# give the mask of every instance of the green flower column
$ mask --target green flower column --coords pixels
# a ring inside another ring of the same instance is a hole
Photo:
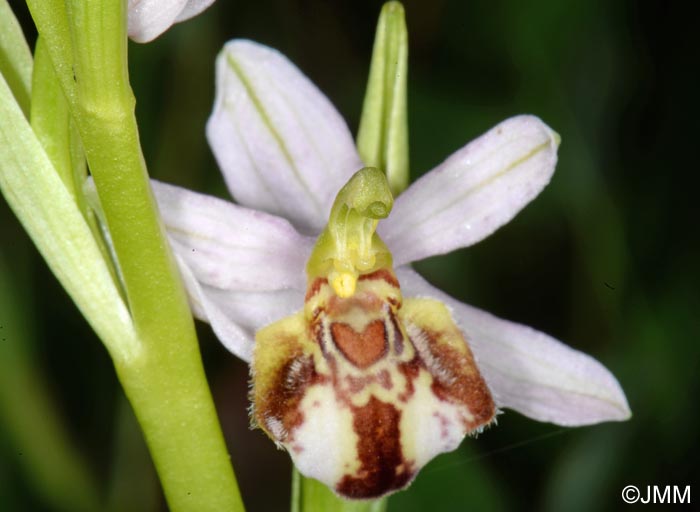
[[[385,173],[391,192],[395,195],[403,191],[409,183],[407,99],[407,64],[408,46],[404,10],[401,3],[392,1],[384,4],[378,21],[367,87],[357,139],[358,151],[366,165],[379,169]],[[361,502],[343,500],[318,481],[302,477],[295,468],[293,480],[293,510],[302,512],[320,510],[351,512],[380,512],[387,508],[387,498]],[[348,287],[354,288],[357,270],[353,268],[348,271],[338,268],[334,274],[336,278],[336,288],[351,293]],[[332,235],[326,230],[319,241],[331,245]],[[375,223],[370,227],[373,234],[377,221],[366,221]],[[392,201],[390,196],[387,202],[390,211]],[[340,224],[331,222],[336,227]],[[387,258],[392,258],[386,251]]]

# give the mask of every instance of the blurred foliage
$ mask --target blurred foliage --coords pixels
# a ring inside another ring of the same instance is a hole
[[[698,452],[699,415],[692,402],[699,383],[698,214],[694,211],[697,169],[690,140],[697,103],[689,70],[694,66],[691,17],[674,3],[594,0],[480,1],[439,0],[405,2],[409,36],[409,120],[413,178],[430,169],[463,144],[506,117],[525,112],[537,114],[561,134],[560,162],[550,187],[508,226],[475,247],[421,263],[418,268],[432,281],[455,296],[498,315],[536,327],[601,360],[619,378],[635,415],[630,422],[562,430],[506,411],[498,425],[429,464],[409,490],[390,499],[389,510],[617,510],[624,485],[693,485],[693,461]],[[249,37],[284,51],[332,100],[356,131],[380,2],[262,0],[257,2],[219,1],[206,13],[173,29],[149,45],[130,44],[131,73],[146,160],[155,178],[226,197],[226,191],[204,137],[204,127],[213,99],[213,58],[228,38]],[[0,309],[0,343],[5,344],[16,318],[32,318],[19,341],[28,345],[34,381],[45,383],[58,414],[50,419],[85,463],[112,510],[134,510],[129,492],[142,496],[140,510],[165,509],[139,434],[135,433],[107,354],[41,260],[3,201],[0,205],[0,249],[4,263],[0,281],[22,279],[10,306]],[[224,351],[205,324],[198,325],[208,375],[230,449],[248,510],[287,510],[289,501],[289,460],[261,432],[247,430],[247,367]],[[24,460],[31,437],[19,435],[7,421],[0,422],[0,510],[58,510],[36,487],[40,483]],[[24,5],[13,2],[31,40],[35,37]],[[18,405],[31,399],[33,389],[10,389]],[[7,371],[8,360],[0,361],[0,371]]]

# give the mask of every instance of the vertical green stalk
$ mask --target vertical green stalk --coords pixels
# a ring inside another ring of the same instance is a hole
[[[109,229],[141,349],[133,358],[113,357],[117,373],[143,430],[171,510],[215,511],[244,510],[205,377],[189,307],[149,188],[148,177],[140,146],[134,110],[135,100],[128,80],[126,22],[126,2],[122,0],[27,0],[41,37],[46,41],[53,64],[79,131]]]
[[[396,196],[408,186],[409,174],[407,99],[407,57],[408,53],[407,32],[403,6],[398,2],[393,1],[385,4],[381,11],[377,27],[368,82],[357,139],[357,146],[365,165],[378,168],[385,171],[392,193]]]

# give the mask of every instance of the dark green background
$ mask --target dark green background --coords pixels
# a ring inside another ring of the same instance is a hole
[[[607,1],[456,1],[406,2],[409,35],[409,111],[412,178],[430,169],[455,150],[502,119],[521,113],[535,113],[561,134],[560,160],[551,185],[511,223],[477,246],[417,265],[432,282],[468,303],[551,334],[602,361],[620,380],[635,416],[626,423],[571,429],[538,423],[506,410],[498,426],[427,465],[409,490],[390,499],[391,511],[542,510],[615,510],[623,506],[619,493],[625,485],[696,485],[698,449],[698,259],[696,84],[692,74],[698,62],[695,19],[669,2]],[[204,126],[213,101],[213,59],[227,39],[248,37],[282,50],[331,98],[355,132],[357,126],[380,2],[271,1],[244,2],[220,0],[202,16],[174,28],[150,45],[130,45],[131,75],[145,155],[152,177],[226,197],[226,191],[204,137]],[[8,343],[6,332],[19,332],[37,373],[32,382],[43,382],[72,441],[116,510],[164,510],[159,488],[105,350],[41,260],[4,202],[0,201],[0,256],[4,269],[0,279],[14,291],[0,309],[0,343]],[[259,431],[247,430],[247,367],[225,351],[205,324],[198,325],[206,369],[248,510],[286,510],[289,498],[290,461]],[[13,408],[0,412],[0,510],[51,510],[30,475],[24,455],[28,448],[2,424]],[[22,386],[8,391],[20,409],[32,397]],[[14,2],[31,38],[33,32],[23,4]],[[13,363],[0,361],[0,372]]]

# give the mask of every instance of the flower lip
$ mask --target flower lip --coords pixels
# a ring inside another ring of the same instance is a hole
[[[355,293],[347,297],[337,291],[328,278],[318,277],[310,283],[303,310],[261,329],[257,334],[252,368],[255,421],[273,440],[286,448],[303,474],[321,480],[347,499],[377,498],[408,486],[421,467],[438,454],[456,448],[466,434],[479,431],[494,419],[496,409],[488,388],[480,374],[468,345],[443,304],[433,299],[402,299],[398,282],[390,266],[360,276]]]

